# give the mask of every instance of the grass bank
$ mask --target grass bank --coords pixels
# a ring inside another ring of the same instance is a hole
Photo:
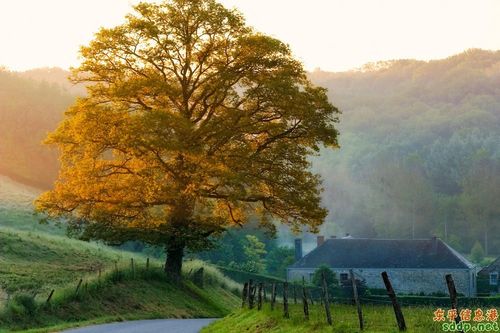
[[[171,282],[159,267],[140,268],[112,271],[101,276],[102,278],[94,277],[83,282],[77,293],[74,285],[56,292],[50,302],[36,300],[28,294],[19,294],[11,299],[0,315],[0,332],[22,331],[35,332],[54,332],[64,328],[87,325],[91,323],[98,323],[138,319],[223,317],[233,310],[241,303],[238,294],[239,285],[223,277],[220,273],[210,266],[205,266],[202,280],[194,274],[203,264],[199,262],[186,263],[185,279],[180,283]]]
[[[134,255],[111,249],[107,246],[84,242],[55,235],[49,235],[43,232],[25,231],[8,228],[0,227],[0,307],[3,300],[18,292],[36,293],[40,295],[46,294],[53,288],[57,289],[71,283],[76,283],[80,278],[97,273],[99,269],[103,271],[114,267],[114,263],[129,260]]]
[[[264,304],[262,311],[252,310],[239,310],[203,329],[201,333],[228,333],[237,332],[270,333],[300,332],[307,333],[335,332],[340,333],[360,332],[356,308],[349,305],[332,305],[333,327],[326,324],[324,308],[320,305],[310,306],[310,317],[308,321],[304,320],[303,310],[301,305],[290,304],[290,319],[284,319],[283,314],[283,304],[277,304],[275,310],[271,312],[269,304]],[[362,307],[365,320],[365,333],[394,333],[399,332],[396,323],[392,307],[388,306],[371,305]],[[441,326],[432,321],[434,308],[429,307],[409,307],[403,309],[409,333],[423,333],[442,332]]]

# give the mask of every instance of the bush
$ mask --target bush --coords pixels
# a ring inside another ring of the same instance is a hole
[[[218,268],[224,275],[237,282],[242,284],[249,281],[251,278],[254,282],[273,283],[282,283],[286,280],[266,275],[252,273],[219,266]]]
[[[16,294],[13,298],[8,304],[2,316],[4,320],[12,322],[24,320],[28,318],[34,318],[37,312],[37,305],[33,296],[26,294]]]
[[[324,274],[326,281],[328,287],[334,286],[338,286],[338,281],[336,277],[336,275],[328,266],[324,265],[320,265],[315,271],[312,279],[312,283],[316,286],[321,287],[323,286],[322,277]]]
[[[479,241],[476,241],[474,245],[471,250],[471,260],[475,263],[479,263],[484,259],[485,253],[481,244]]]

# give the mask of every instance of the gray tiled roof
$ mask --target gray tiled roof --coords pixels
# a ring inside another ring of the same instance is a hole
[[[434,239],[411,240],[373,239],[352,238],[348,239],[329,239],[288,268],[316,268],[323,263],[333,268],[438,268],[470,269],[474,266],[457,252],[439,239]]]
[[[483,268],[479,273],[480,274],[488,274],[492,272],[500,272],[500,257],[493,262],[489,265]]]

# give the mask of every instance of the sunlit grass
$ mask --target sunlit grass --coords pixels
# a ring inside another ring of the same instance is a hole
[[[76,286],[70,286],[57,290],[50,302],[46,304],[45,299],[35,301],[28,295],[21,295],[10,301],[6,308],[0,314],[0,329],[19,329],[40,328],[57,325],[61,327],[76,326],[93,322],[100,322],[119,321],[127,319],[184,318],[222,317],[240,304],[239,297],[231,290],[221,287],[229,281],[218,281],[214,277],[219,275],[208,268],[209,273],[204,276],[202,287],[195,284],[187,277],[179,283],[171,281],[159,265],[136,265],[133,270],[131,266],[113,269],[98,276],[93,276],[84,280],[77,293]]]
[[[321,305],[317,304],[310,306],[310,317],[308,321],[304,319],[302,304],[290,304],[290,319],[284,319],[283,314],[283,304],[278,304],[274,311],[270,311],[270,304],[265,304],[262,310],[238,310],[222,320],[214,323],[201,332],[206,333],[253,332],[265,333],[306,332],[334,332],[343,333],[360,332],[356,309],[354,306],[333,304],[331,308],[333,325],[329,326],[326,322],[325,311]],[[392,306],[371,306],[363,306],[363,311],[365,326],[364,332],[371,333],[383,333],[398,332],[398,329]],[[409,307],[403,309],[407,326],[407,332],[421,333],[442,332],[441,326],[432,321],[434,308],[428,307]]]

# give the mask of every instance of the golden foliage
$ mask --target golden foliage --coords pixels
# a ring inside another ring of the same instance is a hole
[[[228,225],[245,223],[250,214],[258,214],[266,224],[273,218],[297,228],[305,224],[314,229],[322,223],[327,211],[320,207],[319,178],[310,172],[307,157],[320,149],[320,145],[337,146],[337,132],[333,126],[337,119],[338,110],[328,102],[325,89],[314,87],[307,79],[302,65],[292,57],[289,47],[277,40],[254,31],[246,25],[241,15],[210,0],[172,0],[157,4],[140,3],[122,26],[100,30],[93,41],[81,50],[83,61],[81,66],[73,70],[73,81],[89,83],[88,94],[67,111],[65,119],[46,142],[58,146],[62,153],[59,179],[52,190],[42,195],[37,202],[37,208],[52,217],[64,216],[91,231],[89,237],[116,238],[104,230],[120,230],[123,237],[133,230],[154,242],[164,242],[176,235],[188,246]],[[204,232],[194,236],[193,228]]]

